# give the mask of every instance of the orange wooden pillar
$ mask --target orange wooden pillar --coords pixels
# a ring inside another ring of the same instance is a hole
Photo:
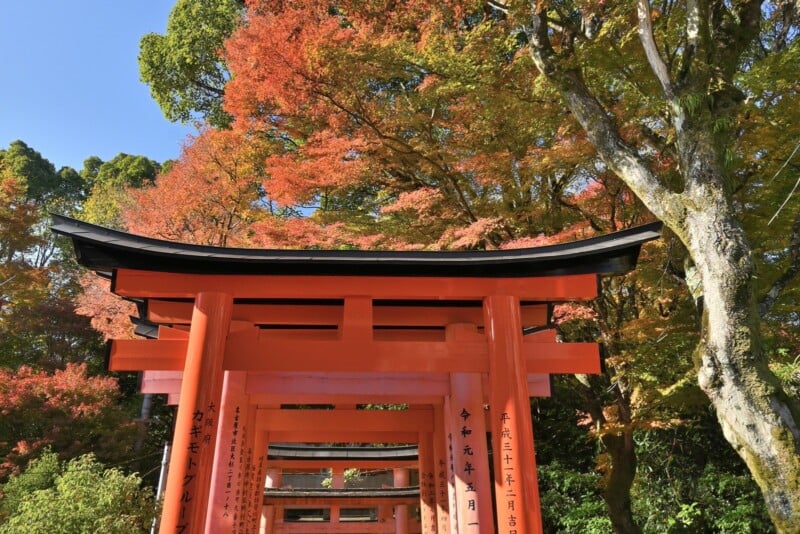
[[[408,509],[408,505],[404,504],[398,504],[394,506],[395,524],[395,534],[408,534],[409,530]],[[408,468],[395,468],[393,471],[393,483],[394,487],[408,487],[409,483],[409,472]]]
[[[242,439],[246,422],[244,417],[248,404],[248,397],[245,392],[246,380],[246,371],[225,371],[221,398],[219,424],[206,522],[205,532],[234,532],[242,502],[237,497],[236,489],[241,482],[240,478],[243,474],[239,468],[241,459],[245,451],[245,444]]]
[[[448,438],[452,447],[454,476],[457,510],[458,532],[462,534],[484,534],[494,532],[485,421],[481,375],[476,373],[452,373],[450,377],[450,394],[449,413],[444,414],[450,421]],[[476,326],[468,324],[447,325],[446,336],[448,341],[475,335]]]
[[[180,402],[177,413],[169,473],[165,493],[160,529],[161,534],[202,532],[204,527],[218,426],[223,376],[222,362],[231,319],[232,307],[232,296],[222,293],[209,292],[196,294],[181,387]]]
[[[250,497],[252,504],[250,508],[248,520],[248,532],[258,532],[264,506],[264,493],[268,451],[269,445],[269,434],[259,428],[256,420],[256,433],[254,437],[253,456],[253,473],[252,471],[253,483],[252,492]]]
[[[455,485],[458,515],[459,534],[485,534],[494,532],[485,420],[480,374],[459,373],[451,375],[451,405],[452,441],[454,460]]]
[[[519,299],[511,296],[489,296],[484,299],[485,327],[489,348],[489,373],[492,441],[494,462],[495,494],[498,528],[500,534],[537,534],[542,532],[541,517],[526,370],[526,365],[522,355],[522,327],[520,318]]]
[[[438,534],[450,534],[449,517],[448,467],[447,446],[445,428],[443,405],[434,405],[433,455],[435,474],[435,481],[437,524]]]
[[[419,437],[418,444],[418,462],[420,497],[420,521],[422,534],[437,534],[436,478],[435,472],[433,432],[422,432]]]
[[[331,481],[331,487],[334,489],[344,489],[345,485],[344,480],[344,469],[340,467],[334,467],[331,471],[332,480]],[[330,521],[331,525],[340,523],[340,506],[333,504],[330,507]]]
[[[255,504],[252,499],[255,483],[253,470],[254,464],[254,448],[256,432],[256,421],[257,407],[247,403],[243,411],[244,424],[240,435],[242,448],[239,465],[239,485],[237,486],[239,509],[231,534],[252,534],[250,520],[255,511]],[[207,534],[214,534],[214,531],[207,530]]]
[[[452,411],[452,404],[450,394],[444,398],[443,414],[444,418],[444,427],[446,446],[446,461],[448,492],[449,524],[449,534],[459,534],[458,507],[458,502],[456,488],[456,476],[454,442],[454,425],[450,415]]]

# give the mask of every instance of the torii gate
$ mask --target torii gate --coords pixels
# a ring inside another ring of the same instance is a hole
[[[167,393],[178,406],[160,532],[256,532],[263,505],[268,442],[311,442],[418,443],[419,451],[421,524],[423,532],[523,534],[542,532],[529,398],[533,394],[548,394],[550,373],[598,373],[601,362],[597,344],[557,343],[548,321],[552,302],[591,300],[597,296],[599,275],[625,273],[634,267],[641,244],[658,237],[659,223],[568,244],[504,251],[454,252],[320,251],[234,249],[178,244],[126,234],[55,215],[53,231],[71,237],[80,264],[111,276],[113,293],[137,301],[144,324],[157,332],[156,339],[112,341],[109,370],[144,371],[143,391]],[[358,403],[411,403],[409,411],[371,412],[354,408]],[[286,410],[280,404],[335,403],[337,410]],[[485,433],[491,433],[492,481]]]

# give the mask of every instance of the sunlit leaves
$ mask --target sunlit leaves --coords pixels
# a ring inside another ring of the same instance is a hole
[[[223,128],[231,119],[222,109],[222,97],[225,85],[231,75],[220,53],[225,38],[229,36],[239,22],[242,10],[242,2],[235,0],[218,0],[211,2],[203,0],[180,0],[171,11],[165,35],[152,33],[143,37],[140,44],[139,66],[142,80],[150,85],[151,93],[169,120],[187,122],[201,117],[211,124]]]
[[[258,144],[258,140],[247,139],[232,131],[207,129],[200,133],[165,174],[160,177],[155,185],[129,191],[132,202],[124,209],[122,218],[128,231],[166,239],[216,246],[233,245],[241,241],[247,224],[253,221],[260,195],[259,179],[262,175],[261,162],[250,149]]]
[[[14,472],[46,446],[51,446],[66,458],[82,452],[94,451],[101,458],[117,458],[125,454],[133,428],[132,424],[126,426],[124,413],[117,404],[119,393],[115,378],[87,376],[86,365],[69,365],[64,369],[50,373],[23,366],[16,371],[0,368],[0,449],[0,477]]]
[[[11,479],[4,487],[3,511],[9,515],[0,530],[4,534],[39,532],[102,532],[112,534],[133,534],[147,531],[152,525],[156,510],[152,489],[142,487],[141,478],[136,474],[127,475],[117,468],[107,468],[92,455],[85,455],[61,464],[54,452],[46,452],[42,457],[32,461],[24,472]]]

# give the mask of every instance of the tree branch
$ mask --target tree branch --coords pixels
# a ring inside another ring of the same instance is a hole
[[[663,185],[632,148],[625,144],[610,116],[586,85],[579,70],[561,68],[550,44],[544,7],[532,0],[532,26],[528,30],[531,55],[539,71],[555,85],[569,108],[585,131],[601,157],[608,167],[620,177],[653,213],[676,231],[682,232],[684,219],[678,194],[670,191]]]
[[[217,97],[224,97],[224,89],[217,88],[207,84],[201,80],[194,79],[189,82],[198,88],[203,90]]]
[[[652,24],[650,15],[651,9],[649,0],[638,0],[637,8],[638,20],[638,32],[649,64],[660,83],[665,94],[669,100],[673,100],[675,96],[673,84],[668,70],[657,48],[652,29]]]
[[[700,35],[701,13],[700,5],[698,0],[687,0],[687,21],[686,25],[687,39],[685,50],[682,56],[678,76],[677,78],[679,83],[685,81],[690,71],[691,64],[699,45]]]
[[[788,246],[790,253],[790,259],[789,264],[784,272],[778,278],[766,292],[759,302],[760,311],[762,315],[768,314],[779,298],[781,293],[790,282],[800,275],[800,212],[798,212],[793,223],[790,239]]]

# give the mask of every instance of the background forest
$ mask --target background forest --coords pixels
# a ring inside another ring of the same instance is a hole
[[[103,338],[131,336],[131,304],[110,298],[103,281],[77,267],[70,246],[48,232],[50,212],[162,239],[208,245],[269,248],[488,249],[539,246],[603,234],[659,219],[666,223],[662,239],[645,247],[635,273],[603,280],[602,296],[588,305],[557,305],[553,319],[564,341],[601,341],[605,348],[605,372],[598,376],[558,376],[551,398],[531,400],[546,532],[797,532],[800,527],[800,321],[798,301],[800,262],[800,105],[800,4],[787,0],[768,2],[685,0],[610,2],[584,0],[520,3],[451,1],[434,8],[427,2],[177,0],[164,35],[143,35],[139,59],[141,74],[168,120],[200,125],[176,161],[160,162],[123,153],[106,162],[89,156],[82,169],[58,168],[20,140],[0,152],[0,532],[136,532],[148,530],[154,513],[153,492],[172,415],[161,399],[138,395],[135,376],[106,373]]]

